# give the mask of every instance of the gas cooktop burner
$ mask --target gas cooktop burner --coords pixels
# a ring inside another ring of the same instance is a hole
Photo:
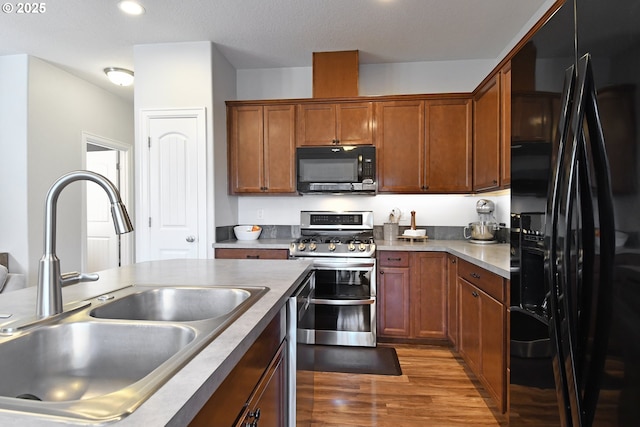
[[[373,237],[373,217],[371,211],[328,212],[324,211],[301,211],[301,237],[290,244],[290,257],[361,257],[375,257],[375,245]]]

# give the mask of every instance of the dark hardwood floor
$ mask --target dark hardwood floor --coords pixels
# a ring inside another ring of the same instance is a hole
[[[401,376],[370,375],[316,372],[314,392],[315,403],[312,418],[312,427],[356,427],[455,426],[506,426],[506,420],[461,359],[449,347],[420,345],[395,345],[403,373]]]

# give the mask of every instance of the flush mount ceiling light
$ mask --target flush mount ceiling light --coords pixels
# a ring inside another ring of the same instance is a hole
[[[122,86],[128,86],[132,84],[134,80],[134,75],[133,71],[121,68],[112,67],[108,67],[103,70],[111,82],[117,85]]]
[[[123,0],[118,3],[118,6],[122,12],[131,15],[140,15],[145,13],[145,8],[136,1],[128,0]]]

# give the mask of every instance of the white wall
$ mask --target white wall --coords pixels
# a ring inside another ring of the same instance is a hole
[[[211,191],[215,191],[215,223],[228,224],[234,224],[238,216],[238,199],[227,195],[228,170],[227,153],[226,100],[236,99],[236,71],[227,60],[214,46],[212,53],[213,65],[214,145],[214,154],[207,159],[214,163],[213,169],[215,173],[213,177],[214,186],[211,186]],[[215,241],[215,235],[212,235],[210,241]]]
[[[13,55],[11,56],[0,56],[0,200],[2,200],[0,212],[0,251],[10,253],[9,265],[12,272],[24,272],[28,268],[29,250],[28,242],[29,230],[26,212],[28,212],[27,189],[27,127],[28,55]]]
[[[13,271],[28,273],[28,284],[34,284],[37,276],[37,266],[43,250],[43,234],[44,202],[47,191],[54,181],[65,173],[82,168],[84,164],[82,138],[82,131],[125,142],[133,143],[133,112],[131,103],[68,73],[45,61],[34,57],[20,56],[20,60],[2,59],[5,64],[9,63],[9,74],[16,76],[17,88],[22,88],[21,81],[26,81],[25,90],[17,89],[0,92],[0,105],[21,106],[27,106],[24,120],[19,117],[2,132],[26,136],[18,140],[2,141],[2,145],[11,144],[11,156],[16,168],[22,168],[11,179],[0,182],[3,195],[21,192],[24,199],[12,206],[14,220],[6,221],[1,217],[0,229],[10,229],[10,245],[19,247],[11,251],[17,262],[11,266]],[[83,201],[81,184],[75,183],[63,191],[58,201],[57,229],[57,253],[61,261],[62,272],[81,270],[82,255],[85,244],[82,233],[84,226],[81,220]]]
[[[365,210],[373,211],[375,225],[381,225],[386,222],[392,209],[397,208],[403,212],[400,225],[410,225],[410,211],[416,211],[416,223],[421,226],[464,226],[478,219],[475,207],[477,200],[482,198],[492,200],[496,205],[495,217],[500,222],[510,225],[510,191],[499,192],[476,195],[387,195],[365,196],[320,196],[316,195],[283,197],[241,197],[238,224],[290,225],[299,223],[301,210],[328,210],[332,211]],[[258,210],[263,210],[264,218],[260,221],[257,214]]]
[[[137,80],[134,95],[136,123],[136,139],[141,139],[140,111],[146,109],[206,108],[207,193],[206,208],[207,228],[206,232],[208,256],[214,256],[211,244],[215,238],[215,224],[233,222],[237,216],[237,203],[235,199],[227,196],[226,185],[227,168],[226,163],[226,99],[235,99],[236,91],[235,70],[210,41],[194,42],[141,45],[134,46],[134,60]],[[140,194],[140,151],[144,145],[137,144],[136,187]],[[142,199],[138,198],[136,203],[142,203]]]

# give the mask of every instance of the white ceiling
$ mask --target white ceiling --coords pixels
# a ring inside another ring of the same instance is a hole
[[[102,71],[105,67],[113,66],[133,69],[133,46],[140,44],[211,40],[236,69],[295,67],[311,67],[312,52],[359,49],[360,62],[365,64],[476,59],[496,59],[543,4],[546,0],[141,0],[147,13],[137,17],[123,15],[116,6],[119,0],[64,0],[45,2],[46,12],[38,14],[1,13],[0,18],[0,55],[27,54],[41,58],[119,95],[132,98],[133,89],[118,88],[108,83]]]

